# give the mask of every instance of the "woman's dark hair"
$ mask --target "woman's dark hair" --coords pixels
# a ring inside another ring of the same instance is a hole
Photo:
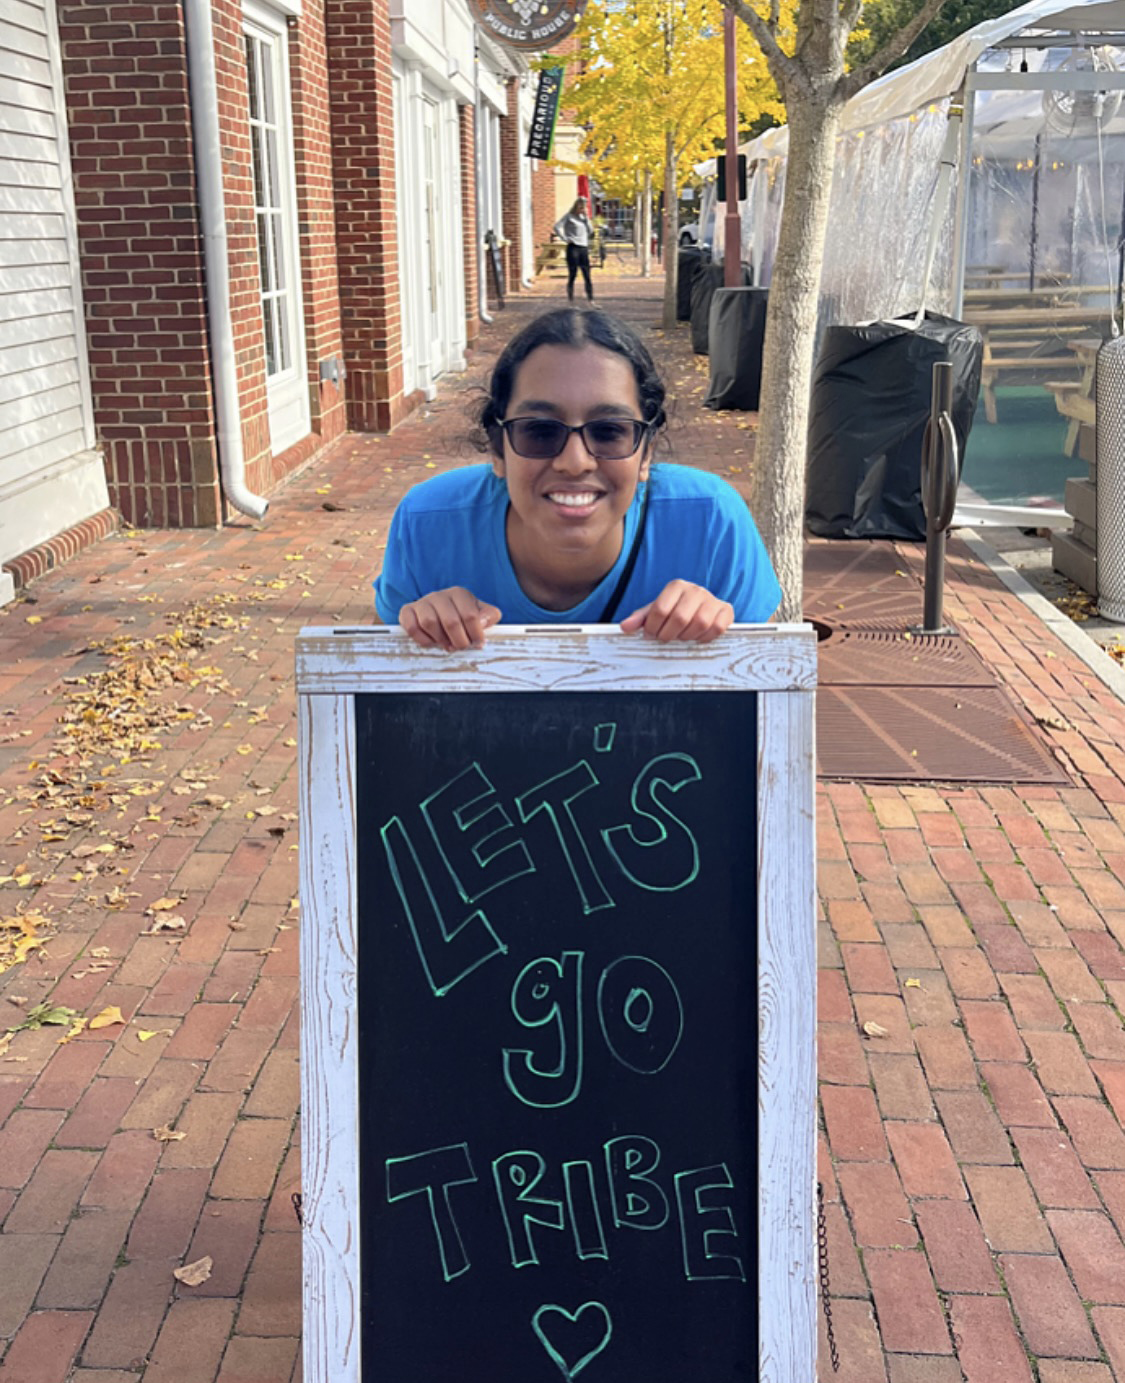
[[[601,310],[566,307],[550,311],[532,320],[503,349],[492,372],[488,397],[480,409],[479,423],[492,450],[498,455],[502,455],[502,431],[500,427],[511,399],[516,374],[523,361],[537,348],[548,344],[575,348],[593,344],[620,355],[632,366],[636,381],[642,417],[654,433],[666,424],[665,387],[648,350],[634,330],[621,320]]]

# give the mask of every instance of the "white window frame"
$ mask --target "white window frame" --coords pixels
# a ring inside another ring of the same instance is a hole
[[[286,323],[292,359],[284,370],[267,377],[267,387],[271,452],[276,455],[307,436],[311,429],[311,422],[301,278],[302,269],[297,204],[287,16],[295,14],[293,6],[284,2],[278,7],[262,4],[257,0],[243,0],[243,34],[272,48],[277,58],[274,96],[277,136],[277,175],[281,216],[283,268],[288,280]],[[255,201],[255,238],[257,234],[258,209]],[[259,303],[262,296],[259,264]]]

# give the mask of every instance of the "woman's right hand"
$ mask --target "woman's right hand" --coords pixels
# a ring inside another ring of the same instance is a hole
[[[441,649],[448,652],[483,647],[485,632],[501,620],[501,612],[497,607],[479,600],[464,587],[452,587],[431,593],[401,607],[399,618],[400,626],[419,647]]]

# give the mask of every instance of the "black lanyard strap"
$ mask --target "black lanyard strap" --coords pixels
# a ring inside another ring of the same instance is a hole
[[[633,573],[641,546],[646,524],[648,499],[648,486],[645,482],[642,494],[637,528],[627,560],[616,585],[598,622],[603,623],[612,623],[619,605]]]

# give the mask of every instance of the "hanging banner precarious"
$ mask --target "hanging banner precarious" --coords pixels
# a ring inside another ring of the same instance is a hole
[[[586,7],[587,0],[476,0],[477,21],[490,37],[505,46],[526,51],[544,51],[553,47],[573,30]]]
[[[562,67],[541,70],[539,77],[539,83],[529,133],[526,157],[544,160],[550,158],[557,119],[564,72]]]

